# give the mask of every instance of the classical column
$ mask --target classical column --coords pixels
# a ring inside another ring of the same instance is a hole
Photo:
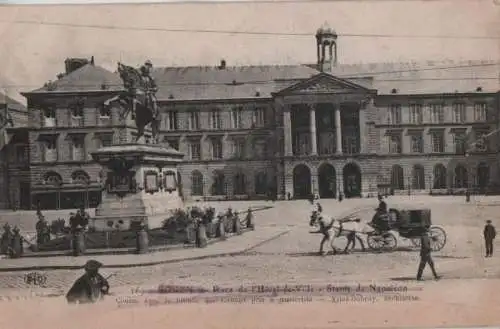
[[[286,105],[285,104],[283,111],[283,116],[284,138],[284,155],[287,156],[293,156],[292,139],[291,118],[291,111],[290,106]]]
[[[336,154],[342,154],[342,140],[341,121],[340,108],[340,104],[336,104],[335,109],[335,120],[336,140]]]
[[[310,123],[311,143],[311,155],[317,155],[317,141],[316,122],[315,108],[314,104],[309,106],[310,110]]]

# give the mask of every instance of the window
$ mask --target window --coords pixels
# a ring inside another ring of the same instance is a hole
[[[489,148],[488,147],[488,140],[485,136],[489,135],[487,131],[475,131],[475,139],[474,150],[477,152],[487,152]]]
[[[431,123],[437,124],[439,123],[443,123],[444,121],[444,114],[443,105],[441,104],[431,104],[430,106],[429,104],[430,117]]]
[[[411,145],[411,152],[414,153],[423,153],[423,138],[422,133],[414,133],[410,135],[411,141],[410,139]]]
[[[44,140],[42,141],[43,155],[43,160],[46,162],[53,162],[57,161],[57,139],[54,135],[54,137],[48,137]]]
[[[394,165],[392,168],[391,173],[391,187],[396,190],[404,190],[404,176],[403,169],[402,167],[398,165]]]
[[[468,186],[468,181],[467,172],[466,168],[462,165],[458,165],[455,169],[455,177],[454,181],[456,189],[457,188],[467,188]]]
[[[401,124],[401,105],[397,104],[394,104],[390,106],[389,112],[388,123],[394,125]]]
[[[268,192],[267,189],[268,189],[267,184],[267,177],[266,173],[262,172],[260,172],[256,174],[255,179],[255,193],[258,195],[263,195],[267,193]]]
[[[97,143],[97,148],[113,146],[113,133],[101,133],[96,135]]]
[[[447,172],[445,167],[441,164],[438,164],[434,167],[433,172],[434,176],[433,187],[431,188],[438,189],[444,189],[446,188]]]
[[[431,132],[431,138],[432,152],[435,153],[443,153],[444,151],[444,132],[441,131]]]
[[[193,160],[200,160],[201,156],[201,144],[199,140],[191,140],[190,142],[189,140],[188,150],[188,154],[190,159]]]
[[[265,108],[261,107],[258,107],[253,110],[253,117],[252,122],[254,127],[261,127],[265,126]]]
[[[213,129],[220,129],[222,128],[222,124],[220,112],[219,110],[212,110],[210,113],[210,128]]]
[[[234,139],[233,142],[232,147],[233,145],[232,155],[234,158],[238,158],[240,159],[245,157],[245,140],[242,138],[237,138],[239,139]]]
[[[111,108],[112,107],[103,105],[99,109],[99,116],[102,118],[107,118],[111,117]]]
[[[256,158],[261,159],[265,159],[267,155],[267,144],[266,140],[260,139],[259,139],[254,142],[254,154]]]
[[[487,107],[485,103],[478,103],[474,104],[474,120],[478,122],[483,122],[487,121]]]
[[[196,170],[192,172],[191,177],[191,195],[196,196],[202,196],[203,194],[204,186],[203,181],[203,177],[202,173]]]
[[[164,120],[164,126],[166,130],[171,130],[169,131],[178,130],[178,112],[176,111],[168,111],[165,113]]]
[[[410,107],[410,123],[413,124],[422,124],[423,120],[423,116],[422,105],[420,104],[411,104]]]
[[[243,173],[239,172],[234,176],[233,186],[234,190],[235,191],[233,191],[235,195],[245,195],[246,193],[246,189],[245,176]]]
[[[416,190],[421,190],[425,189],[425,173],[424,168],[420,165],[416,165],[413,167],[412,174],[412,188]]]
[[[239,129],[242,128],[242,118],[243,108],[241,107],[236,107],[231,110],[231,128],[235,129]]]
[[[27,161],[27,149],[25,145],[17,145],[15,148],[16,158],[16,162],[20,164],[26,163]]]
[[[465,132],[456,132],[454,135],[454,139],[455,153],[458,154],[465,154],[467,150],[466,149],[466,136]]]
[[[164,142],[168,144],[168,146],[178,151],[179,149],[179,140],[178,138],[174,138],[165,136],[164,138]]]
[[[87,185],[90,181],[90,179],[87,173],[83,171],[76,171],[72,173],[71,177],[72,181],[74,184]]]
[[[56,125],[56,110],[53,108],[46,108],[42,109],[42,126],[47,127],[55,127]]]
[[[60,175],[54,172],[50,172],[46,174],[45,173],[43,180],[44,183],[52,186],[57,187],[61,186],[62,182],[62,179]]]
[[[84,115],[84,107],[82,103],[81,102],[77,102],[77,103],[72,105],[70,109],[71,117],[71,126],[76,127],[80,127],[84,125],[83,117]]]
[[[211,151],[212,159],[222,159],[223,155],[222,144],[222,142],[220,138],[213,138],[211,142]]]
[[[71,152],[72,160],[77,161],[81,161],[85,160],[84,140],[84,136],[78,135],[77,136],[73,136],[71,139]]]
[[[466,122],[466,108],[464,103],[454,103],[452,109],[453,119],[452,117],[453,123],[462,123]]]
[[[397,154],[402,153],[402,149],[401,136],[400,134],[392,134],[388,136],[389,149],[389,153]]]
[[[196,110],[195,111],[189,112],[189,119],[188,117],[189,125],[189,130],[199,130],[200,128],[200,119],[199,121],[200,116],[200,112]]]
[[[212,181],[213,181],[212,185],[211,194],[217,196],[223,195],[226,194],[226,189],[225,178],[224,174],[220,171],[215,171],[213,175]]]

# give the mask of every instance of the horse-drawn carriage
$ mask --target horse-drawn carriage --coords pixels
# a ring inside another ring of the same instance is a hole
[[[420,247],[420,239],[424,231],[428,229],[431,240],[431,247],[433,251],[438,251],[442,249],[446,243],[446,233],[442,227],[432,225],[430,209],[389,209],[386,219],[386,226],[381,226],[370,224],[375,230],[367,233],[367,242],[369,247],[374,250],[394,250],[397,245],[397,237],[390,231],[397,231],[402,238],[409,239],[415,247]],[[371,222],[376,222],[375,219]]]

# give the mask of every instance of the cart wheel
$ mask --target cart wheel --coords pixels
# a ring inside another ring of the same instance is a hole
[[[370,249],[374,250],[375,251],[379,251],[383,249],[385,244],[383,236],[379,234],[375,233],[373,234],[369,234],[367,237],[367,243]]]
[[[429,231],[429,232],[431,243],[431,247],[432,251],[439,251],[445,246],[447,238],[446,233],[441,227],[433,226],[432,225]]]
[[[383,249],[389,251],[390,251],[394,250],[397,246],[397,241],[396,237],[393,233],[389,232],[387,232],[383,234]]]
[[[413,246],[417,248],[420,248],[421,244],[421,239],[419,238],[411,238],[410,240]]]

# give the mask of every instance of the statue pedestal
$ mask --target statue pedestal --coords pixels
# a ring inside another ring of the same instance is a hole
[[[123,144],[98,149],[92,155],[95,161],[102,165],[107,172],[105,188],[101,204],[96,208],[96,216],[88,225],[98,231],[105,231],[128,230],[138,228],[142,222],[150,229],[160,227],[162,221],[168,217],[172,209],[183,208],[183,202],[180,195],[179,176],[177,170],[177,164],[182,161],[183,154],[173,149],[151,144]]]

